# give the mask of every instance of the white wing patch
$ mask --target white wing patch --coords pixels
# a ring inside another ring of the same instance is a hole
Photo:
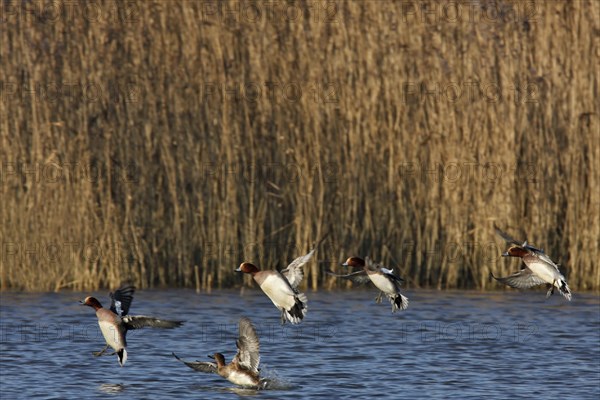
[[[121,301],[115,300],[114,303],[117,315],[122,316],[123,312],[121,305],[122,304]]]

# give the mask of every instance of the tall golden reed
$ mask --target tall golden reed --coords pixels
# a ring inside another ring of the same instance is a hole
[[[600,177],[598,42],[600,3],[594,1],[452,2],[399,1],[219,2],[212,1],[70,2],[2,2],[0,136],[1,185],[0,288],[29,290],[96,289],[131,279],[140,287],[177,286],[229,287],[243,282],[233,271],[242,260],[252,260],[264,267],[282,266],[305,251],[326,231],[332,232],[307,270],[306,285],[313,288],[338,285],[322,273],[349,255],[369,255],[399,269],[410,287],[498,289],[488,273],[506,274],[519,268],[517,262],[499,258],[505,244],[492,232],[494,224],[541,247],[562,266],[574,291],[600,289]]]

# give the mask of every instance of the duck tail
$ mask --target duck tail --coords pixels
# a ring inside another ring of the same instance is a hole
[[[117,350],[118,359],[120,366],[123,367],[127,360],[127,352],[125,348],[123,348],[118,351]]]
[[[399,310],[403,310],[407,309],[409,302],[408,298],[407,297],[403,295],[398,293],[395,297],[390,299],[392,304],[392,312],[396,312],[399,308]]]
[[[569,287],[568,286],[566,281],[565,280],[561,280],[557,283],[559,283],[559,289],[561,293],[564,297],[570,301],[571,301],[572,297],[572,295]]]
[[[301,322],[307,312],[307,298],[304,293],[300,293],[295,296],[295,305],[288,310],[285,310],[285,315],[288,320],[293,324],[297,324]]]

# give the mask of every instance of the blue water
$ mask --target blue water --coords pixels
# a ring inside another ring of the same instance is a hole
[[[128,332],[128,363],[121,369],[115,356],[93,357],[91,352],[100,350],[104,344],[92,308],[77,305],[77,300],[92,294],[107,303],[107,293],[0,294],[0,395],[2,399],[63,398],[236,398],[247,395],[259,398],[363,398],[375,396],[382,398],[509,398],[561,398],[600,399],[600,298],[594,294],[575,294],[571,303],[556,294],[546,301],[544,291],[465,292],[405,291],[410,300],[409,310],[392,314],[389,303],[375,304],[375,290],[308,292],[309,310],[304,322],[297,326],[279,324],[279,313],[259,290],[223,291],[197,294],[191,290],[137,291],[130,313],[187,320],[183,327],[173,330],[146,329]],[[261,373],[275,381],[274,389],[259,391],[237,388],[218,376],[197,372],[176,361],[170,352],[191,360],[208,360],[206,355],[221,351],[229,361],[236,351],[237,322],[242,315],[248,316],[256,325],[261,341]]]

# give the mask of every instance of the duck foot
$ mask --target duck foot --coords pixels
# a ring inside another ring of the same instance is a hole
[[[552,285],[550,287],[547,292],[546,298],[548,298],[552,295],[554,294],[554,290],[555,286],[554,286],[556,281],[553,281]]]
[[[101,351],[96,352],[92,352],[93,355],[97,357],[101,356],[105,353],[109,346],[108,347],[108,343]]]
[[[380,291],[378,295],[375,299],[375,301],[378,305],[379,304],[382,302],[382,298],[383,292]]]

